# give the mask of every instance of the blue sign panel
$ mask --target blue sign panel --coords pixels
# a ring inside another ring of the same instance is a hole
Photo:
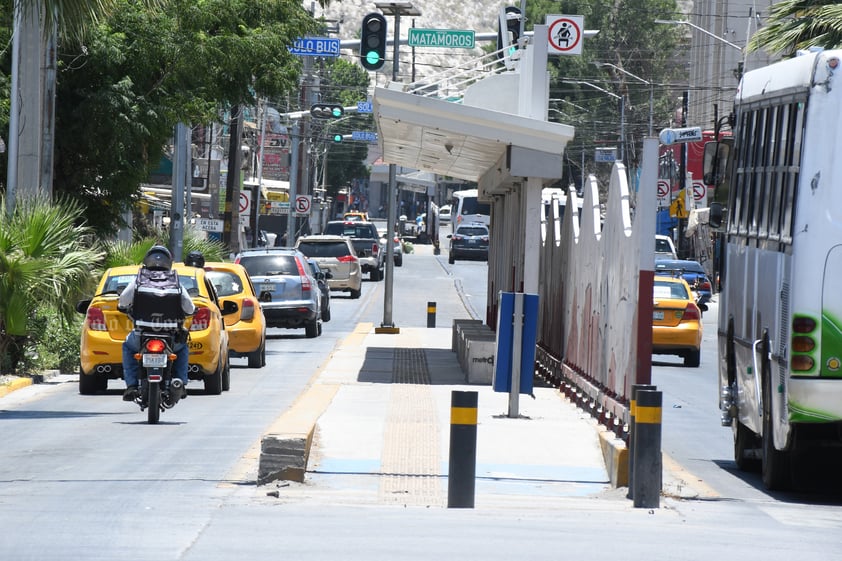
[[[495,392],[510,392],[512,388],[512,374],[514,351],[513,347],[514,339],[514,324],[513,326],[516,293],[508,292],[500,292],[498,314],[497,353],[492,383]],[[537,342],[538,294],[522,294],[523,302],[521,333],[520,366],[520,381],[518,394],[533,394],[533,386],[535,350]]]
[[[358,141],[362,141],[377,142],[377,135],[375,132],[365,131],[352,131],[352,140]]]
[[[369,101],[357,101],[357,113],[372,113],[373,111],[372,103]]]
[[[338,57],[340,54],[340,39],[336,38],[315,38],[305,37],[296,39],[293,46],[288,48],[290,53],[296,55],[303,55],[329,57]]]

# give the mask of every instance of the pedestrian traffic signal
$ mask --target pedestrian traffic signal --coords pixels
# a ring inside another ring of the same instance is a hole
[[[366,69],[375,71],[380,69],[385,64],[386,42],[386,37],[387,29],[385,17],[382,14],[376,13],[370,13],[363,18],[362,25],[360,45],[360,57],[362,66]]]
[[[334,134],[333,137],[333,142],[336,143],[341,143],[343,140],[343,135],[341,134]]]
[[[314,118],[327,119],[338,118],[344,116],[344,109],[342,105],[336,104],[315,104],[310,106],[310,115]]]

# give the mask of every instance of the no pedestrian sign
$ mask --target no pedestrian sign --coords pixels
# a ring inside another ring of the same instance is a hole
[[[548,28],[548,54],[580,55],[582,51],[582,43],[584,31],[584,16],[552,15],[546,15],[546,24]]]

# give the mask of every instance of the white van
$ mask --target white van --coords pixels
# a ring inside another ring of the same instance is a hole
[[[669,236],[661,235],[655,235],[655,259],[677,259],[677,253],[673,241]]]

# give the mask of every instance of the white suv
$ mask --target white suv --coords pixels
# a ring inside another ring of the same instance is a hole
[[[344,291],[350,292],[351,298],[359,298],[361,294],[362,278],[361,265],[350,239],[344,236],[332,235],[312,235],[299,238],[296,243],[296,248],[309,258],[317,262],[320,268],[330,271],[332,276],[328,280],[328,285],[331,290]]]

